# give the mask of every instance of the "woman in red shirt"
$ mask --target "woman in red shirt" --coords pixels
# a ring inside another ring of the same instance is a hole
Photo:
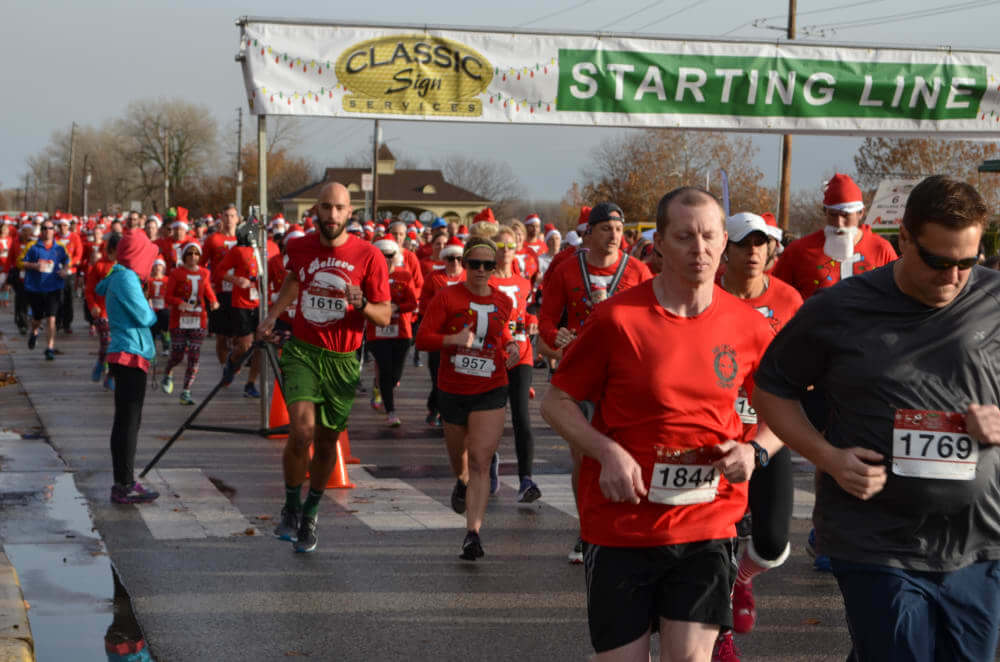
[[[463,281],[466,276],[462,266],[462,257],[464,246],[460,243],[445,246],[439,250],[439,256],[445,265],[445,269],[429,272],[426,277],[419,297],[420,311],[425,312],[439,290]],[[431,388],[427,400],[428,414],[425,421],[430,425],[440,427],[442,423],[437,402],[438,392],[437,386],[438,376],[438,368],[440,357],[438,351],[428,352],[427,366],[431,377]]]
[[[164,354],[168,353],[170,348],[169,329],[169,309],[166,304],[164,293],[167,281],[167,270],[166,263],[163,259],[158,257],[154,262],[150,278],[145,285],[145,293],[150,306],[156,315],[157,320],[151,330],[155,342],[158,338],[161,342]],[[155,368],[156,360],[155,353],[152,362]]]
[[[456,512],[466,514],[468,532],[463,542],[461,558],[474,561],[484,555],[479,535],[491,488],[490,468],[504,427],[508,380],[507,370],[519,361],[519,350],[507,326],[514,310],[509,297],[488,283],[496,264],[496,245],[489,239],[473,236],[465,247],[463,257],[466,281],[441,290],[426,309],[417,337],[416,348],[440,353],[438,406],[442,417],[450,463],[457,479],[452,495],[452,506]]]
[[[366,337],[367,346],[375,360],[377,368],[377,388],[372,403],[380,402],[387,417],[387,425],[398,428],[403,423],[395,413],[394,396],[395,387],[401,377],[412,334],[410,314],[417,306],[412,274],[405,268],[400,247],[390,235],[373,243],[381,251],[388,263],[392,313],[389,324],[385,328],[367,324]]]
[[[165,300],[170,309],[170,322],[171,352],[161,385],[163,391],[168,394],[173,393],[172,369],[180,363],[186,352],[187,363],[183,388],[180,398],[181,404],[194,405],[190,390],[199,369],[201,345],[207,333],[207,317],[206,308],[217,309],[219,304],[211,285],[211,276],[208,270],[199,266],[201,248],[197,243],[191,242],[184,246],[182,253],[182,264],[171,272],[164,293]]]

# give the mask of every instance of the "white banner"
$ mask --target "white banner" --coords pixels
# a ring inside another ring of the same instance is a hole
[[[924,49],[905,50],[818,45],[652,39],[626,36],[532,34],[410,26],[325,25],[250,18],[241,21],[240,56],[251,110],[254,114],[511,123],[656,127],[815,134],[945,134],[951,137],[1000,137],[1000,53]]]

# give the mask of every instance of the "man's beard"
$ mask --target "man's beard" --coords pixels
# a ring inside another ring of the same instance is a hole
[[[346,223],[339,226],[339,228],[332,222],[320,222],[320,231],[324,237],[329,241],[335,241],[342,233],[346,227]]]
[[[838,228],[827,225],[824,229],[825,240],[824,247],[824,253],[829,257],[840,262],[845,262],[851,258],[854,253],[855,239],[859,230],[857,227]]]

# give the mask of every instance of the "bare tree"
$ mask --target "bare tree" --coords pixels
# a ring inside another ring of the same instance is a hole
[[[525,197],[524,190],[510,163],[494,159],[478,158],[457,154],[453,154],[435,162],[434,166],[442,171],[445,181],[475,193],[493,202],[494,213],[498,218],[512,215],[515,203]]]

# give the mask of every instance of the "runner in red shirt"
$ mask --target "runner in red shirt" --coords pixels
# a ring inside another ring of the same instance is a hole
[[[389,324],[383,327],[369,325],[366,330],[367,347],[375,360],[377,368],[377,387],[373,389],[372,406],[385,411],[387,424],[392,427],[398,427],[403,424],[395,412],[395,387],[401,378],[412,336],[411,325],[411,315],[417,306],[412,274],[406,269],[400,247],[390,234],[373,244],[382,252],[388,264],[392,314]]]
[[[423,278],[426,280],[433,272],[439,271],[444,269],[446,265],[441,253],[444,248],[449,245],[457,246],[460,248],[464,245],[458,237],[453,238],[449,238],[445,230],[438,230],[429,243],[430,249],[430,253],[428,257],[420,261],[420,266]]]
[[[318,200],[317,231],[287,244],[288,271],[276,302],[258,328],[258,338],[269,338],[279,314],[294,300],[298,302],[292,337],[283,347],[281,358],[285,397],[290,419],[290,435],[285,447],[282,465],[287,497],[275,535],[284,540],[295,540],[295,552],[312,552],[317,544],[316,527],[319,504],[337,459],[339,433],[345,429],[361,371],[354,352],[360,347],[366,322],[385,327],[390,322],[391,308],[386,261],[375,247],[344,232],[352,211],[348,189],[339,183],[330,183],[321,190]],[[308,468],[310,489],[304,505],[301,500],[301,489]],[[309,460],[309,447],[314,446],[314,456]]]
[[[154,261],[150,277],[145,286],[145,293],[150,306],[156,315],[157,320],[151,331],[154,341],[159,338],[162,344],[164,354],[168,354],[170,345],[169,330],[169,308],[166,303],[165,296],[165,288],[168,279],[166,273],[166,262],[158,256]],[[155,352],[152,362],[154,367],[156,362]]]
[[[877,268],[897,259],[897,254],[889,242],[871,231],[869,226],[859,225],[865,211],[861,190],[848,175],[838,173],[828,182],[824,198],[825,218],[826,223],[823,229],[808,235],[787,245],[773,274],[799,291],[806,300],[819,289],[827,288],[846,278]]]
[[[750,539],[740,560],[733,595],[733,631],[742,635],[751,631],[756,621],[756,611],[751,582],[756,575],[782,565],[789,556],[790,548],[788,540],[794,493],[790,450],[782,448],[770,457],[766,466],[754,472],[749,487]],[[765,272],[771,253],[771,227],[763,217],[750,213],[738,213],[727,219],[728,242],[723,257],[728,269],[718,279],[719,285],[729,293],[741,299],[763,316],[775,334],[789,321],[802,304],[802,298],[795,289]],[[741,388],[736,404],[736,409],[744,425],[744,439],[755,439],[757,431],[757,414],[750,404],[748,393]],[[737,659],[731,631],[727,630],[719,634],[714,657],[720,660]]]
[[[171,272],[165,288],[164,296],[170,308],[170,322],[171,352],[161,385],[163,392],[170,395],[173,391],[172,370],[188,355],[180,404],[194,405],[191,389],[199,369],[201,345],[207,333],[207,309],[217,309],[219,304],[211,284],[211,273],[200,265],[201,249],[197,242],[190,242],[184,247],[182,255],[183,264]]]
[[[108,274],[115,263],[118,243],[122,235],[114,234],[108,238],[104,248],[103,254],[89,269],[86,275],[84,291],[85,304],[89,312],[90,318],[98,336],[99,347],[97,360],[91,374],[91,381],[100,382],[107,368],[106,362],[107,352],[110,341],[110,330],[104,298],[96,293],[96,285]],[[104,385],[106,389],[112,389],[113,383],[109,373]]]
[[[419,308],[423,313],[428,309],[432,300],[440,290],[464,281],[466,277],[462,264],[462,257],[463,247],[458,244],[452,244],[441,249],[440,256],[446,266],[444,270],[430,273],[426,278],[419,299]],[[439,352],[429,351],[427,365],[431,378],[431,389],[428,395],[427,402],[428,415],[425,420],[429,426],[441,427],[442,423],[438,405],[438,368],[440,360]]]
[[[511,219],[507,225],[514,230],[517,246],[513,267],[516,273],[533,283],[537,277],[539,272],[538,258],[534,250],[528,248],[525,244],[526,229],[524,224],[520,221],[516,219]]]
[[[287,273],[287,247],[290,242],[305,236],[302,231],[294,230],[284,235],[280,248],[281,253],[268,259],[268,286],[271,291],[269,300],[271,307],[275,304]],[[280,313],[275,323],[273,334],[276,343],[280,348],[292,335],[293,320],[295,316],[297,302],[293,301],[285,310]]]
[[[224,257],[236,244],[236,229],[241,219],[235,205],[228,205],[221,214],[218,230],[208,237],[205,242],[202,265],[212,272],[212,284],[220,303],[218,308],[210,313],[208,331],[216,335],[216,355],[220,364],[224,364],[232,349],[234,332],[233,325],[236,319],[232,309],[232,283],[223,281],[223,273],[218,267]]]
[[[524,247],[534,253],[537,258],[548,252],[548,247],[545,238],[542,234],[541,229],[542,225],[540,217],[534,213],[530,213],[525,219],[523,223],[525,227]]]
[[[585,455],[580,481],[579,506],[587,572],[588,612],[592,645],[609,659],[647,659],[651,619],[658,621],[663,659],[709,659],[720,626],[731,627],[730,591],[735,576],[733,538],[746,506],[746,483],[756,463],[767,463],[764,447],[776,449],[780,442],[762,425],[755,442],[742,443],[742,425],[734,406],[740,386],[752,386],[752,375],[773,333],[760,315],[713,283],[726,239],[723,212],[718,200],[699,190],[687,187],[668,193],[658,204],[655,244],[663,257],[661,274],[597,307],[578,338],[570,345],[542,405],[543,416],[558,433]],[[580,406],[593,402],[593,417],[589,421]]]
[[[233,339],[233,348],[224,371],[224,384],[229,385],[237,373],[229,368],[234,362],[233,357],[243,356],[250,348],[253,342],[254,332],[259,323],[259,302],[260,294],[258,280],[259,273],[258,258],[250,240],[252,229],[245,223],[237,229],[237,243],[222,259],[217,268],[222,274],[222,282],[232,284],[230,329]],[[259,398],[260,394],[255,385],[255,381],[259,371],[259,357],[256,353],[251,359],[248,379],[244,389],[244,397]]]
[[[72,334],[71,326],[74,316],[74,296],[76,288],[76,273],[83,255],[83,246],[78,234],[71,230],[71,222],[69,218],[64,217],[58,220],[58,228],[59,232],[55,238],[55,242],[63,246],[69,259],[67,270],[68,275],[64,280],[64,286],[56,321],[57,328],[67,334]]]
[[[512,228],[502,226],[494,238],[497,246],[497,267],[490,281],[490,285],[510,297],[514,310],[509,326],[514,340],[518,345],[519,358],[516,364],[508,370],[509,389],[508,393],[518,466],[519,483],[518,502],[530,503],[541,497],[541,491],[532,478],[534,447],[529,405],[533,368],[533,355],[530,336],[537,333],[537,318],[527,311],[532,293],[531,282],[513,272],[517,244],[515,233]]]
[[[510,298],[489,284],[490,277],[496,266],[496,246],[492,240],[473,236],[464,249],[463,262],[468,277],[463,283],[442,289],[427,308],[416,341],[417,348],[440,353],[438,405],[443,419],[450,463],[457,480],[452,495],[452,505],[456,512],[466,514],[467,532],[462,547],[461,559],[474,561],[484,555],[479,535],[490,493],[499,490],[497,447],[503,432],[508,379],[507,370],[519,361],[519,349],[513,339],[508,326],[513,310]]]

